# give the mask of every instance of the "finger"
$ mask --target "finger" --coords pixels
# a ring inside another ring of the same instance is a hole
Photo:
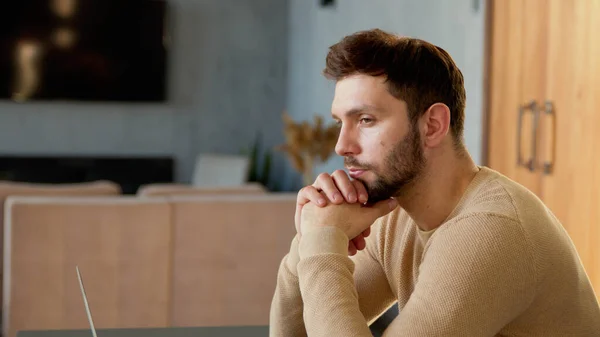
[[[368,194],[366,190],[366,188],[362,182],[358,180],[352,180],[352,184],[353,184],[358,196],[358,201],[363,204],[367,202],[368,200]]]
[[[311,202],[320,206],[325,206],[327,202],[324,196],[314,187],[309,185],[301,189],[298,195],[297,200],[297,205],[301,206]]]
[[[297,200],[295,213],[294,220],[297,233],[301,236],[300,225],[302,208],[306,203],[312,202],[317,205],[321,207],[327,205],[326,199],[317,189],[312,186],[306,186],[300,190],[297,196]]]
[[[361,233],[365,238],[369,236],[371,232],[371,228],[369,227],[366,229]]]
[[[365,239],[362,235],[358,235],[360,236],[355,237],[352,241],[357,250],[362,250],[366,247],[366,243]]]
[[[350,179],[346,172],[342,170],[336,170],[332,175],[335,184],[344,197],[347,203],[354,203],[358,201],[358,194],[354,183]]]
[[[357,250],[352,240],[350,241],[349,242],[348,251],[348,255],[352,256],[356,254],[357,252]]]
[[[317,178],[315,182],[312,186],[317,189],[322,190],[329,199],[329,200],[335,204],[341,204],[344,200],[341,194],[330,175],[326,173],[321,173]]]
[[[295,225],[296,230],[299,235],[301,235],[301,217],[303,204],[297,204],[296,207],[294,219]]]

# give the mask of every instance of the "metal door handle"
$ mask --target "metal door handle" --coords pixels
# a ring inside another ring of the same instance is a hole
[[[551,148],[551,158],[549,159],[546,158],[542,164],[543,171],[546,176],[552,173],[554,166],[555,155],[556,137],[556,118],[554,106],[551,101],[547,100],[544,105],[544,111],[545,117],[551,117],[552,119],[551,135],[552,139],[550,144]]]
[[[524,105],[519,106],[518,118],[517,143],[517,165],[527,167],[531,172],[535,171],[536,167],[535,161],[537,149],[537,136],[539,113],[539,109],[537,104],[535,100],[533,100],[529,103]],[[525,160],[521,152],[522,131],[523,117],[527,111],[530,111],[533,115],[532,132],[532,136],[530,145],[531,149],[531,155],[529,159]]]

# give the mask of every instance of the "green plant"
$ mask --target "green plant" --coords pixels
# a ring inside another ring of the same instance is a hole
[[[249,148],[242,150],[242,154],[248,155],[250,160],[249,167],[249,175],[248,182],[257,182],[266,187],[269,187],[269,183],[272,161],[272,152],[268,149],[262,149],[262,138],[260,133],[258,133],[253,144]]]

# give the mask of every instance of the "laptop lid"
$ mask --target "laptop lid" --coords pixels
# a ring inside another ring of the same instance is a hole
[[[76,269],[80,287],[85,307],[90,327],[93,337],[97,337],[96,331],[94,325],[92,317],[87,298],[83,282],[79,268],[76,265]]]

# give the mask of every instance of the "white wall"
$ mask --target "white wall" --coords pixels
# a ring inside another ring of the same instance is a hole
[[[275,0],[173,0],[171,16],[173,43],[169,56],[169,89],[172,100],[165,104],[129,104],[31,103],[21,104],[0,101],[0,154],[33,155],[115,155],[122,156],[173,155],[177,162],[177,181],[190,181],[196,154],[208,151],[234,153],[253,142],[257,131],[264,131],[267,145],[276,145],[282,141],[280,115],[285,106],[287,48],[287,1]],[[279,160],[274,169],[281,171],[283,160]]]
[[[307,119],[317,112],[329,118],[334,83],[325,79],[321,74],[329,46],[339,41],[343,36],[365,29],[379,28],[403,35],[421,38],[440,46],[449,52],[463,73],[466,82],[467,100],[465,131],[465,141],[476,162],[480,163],[482,140],[482,97],[484,33],[484,0],[454,0],[450,1],[430,0],[337,0],[334,7],[321,8],[318,0],[289,0],[290,19],[288,99],[288,110],[295,119]],[[342,158],[336,157],[318,169],[330,172],[343,166]]]

